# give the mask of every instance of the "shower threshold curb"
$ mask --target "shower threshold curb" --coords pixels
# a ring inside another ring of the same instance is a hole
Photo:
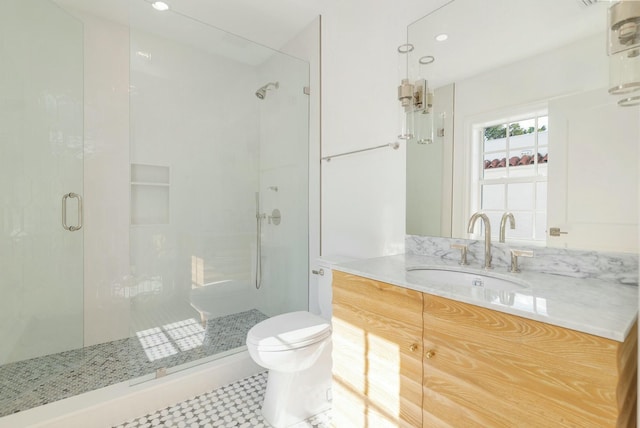
[[[184,400],[238,380],[258,373],[265,370],[253,361],[246,350],[170,374],[164,377],[136,384],[129,382],[120,383],[0,418],[0,428],[17,428],[22,427],[45,428],[100,428],[111,426]]]

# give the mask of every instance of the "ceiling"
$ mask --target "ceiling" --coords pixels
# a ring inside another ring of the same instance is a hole
[[[184,15],[197,18],[210,25],[250,40],[259,40],[263,44],[274,49],[278,49],[303,29],[319,15],[323,0],[269,0],[265,1],[247,0],[164,0],[170,5],[172,10]],[[138,3],[148,3],[148,0],[53,0],[65,8],[76,9],[114,21],[128,24],[130,19],[129,14],[130,5]],[[155,13],[148,4],[150,10]]]
[[[148,0],[54,0],[64,8],[78,10],[95,15],[164,37],[190,44],[211,53],[216,53],[250,64],[258,64],[273,53],[272,49],[280,49],[319,15],[329,13],[335,23],[337,13],[352,10],[358,14],[347,19],[364,19],[372,14],[399,11],[400,23],[406,17],[406,23],[429,11],[433,12],[409,25],[409,40],[416,45],[415,58],[425,55],[434,55],[437,61],[429,66],[428,77],[432,87],[471,76],[500,64],[505,64],[568,43],[586,35],[605,31],[606,8],[610,0],[599,0],[594,6],[583,6],[583,0],[396,0],[392,4],[363,0],[165,0],[175,13],[153,11]],[[434,43],[433,36],[442,32],[449,34],[449,39],[442,43]],[[208,25],[194,25],[194,20],[186,17],[194,17]],[[344,1],[350,2],[352,7],[345,9]],[[359,12],[365,7],[367,12]]]

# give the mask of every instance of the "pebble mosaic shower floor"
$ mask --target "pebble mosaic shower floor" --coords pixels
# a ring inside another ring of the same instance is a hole
[[[266,428],[271,427],[261,415],[260,411],[267,380],[267,373],[263,372],[212,391],[147,415],[139,417],[118,425],[113,428],[151,428],[155,427],[178,428]],[[326,412],[294,426],[297,428],[328,428],[330,424],[330,412]]]
[[[209,320],[203,326],[198,320],[192,319],[171,323],[138,332],[135,337],[12,363],[0,366],[0,417],[15,413],[86,392],[154,373],[159,368],[174,367],[244,346],[247,332],[254,325],[268,317],[256,309]]]

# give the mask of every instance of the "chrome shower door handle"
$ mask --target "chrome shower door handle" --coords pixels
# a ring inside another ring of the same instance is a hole
[[[83,225],[83,208],[82,197],[78,194],[71,192],[62,196],[62,225],[64,229],[73,232],[81,229]],[[69,198],[73,198],[77,199],[78,203],[78,224],[74,226],[69,226],[66,224],[67,212],[67,203]]]

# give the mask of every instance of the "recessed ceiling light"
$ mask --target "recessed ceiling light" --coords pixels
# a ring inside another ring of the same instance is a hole
[[[448,35],[444,33],[440,34],[438,34],[435,38],[436,41],[440,42],[444,41],[448,39]]]
[[[162,1],[155,1],[152,3],[152,7],[157,10],[160,11],[165,11],[169,10],[169,5],[166,3]]]

